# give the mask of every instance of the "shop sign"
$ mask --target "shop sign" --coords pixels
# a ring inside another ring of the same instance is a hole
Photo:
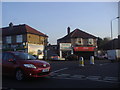
[[[63,50],[71,50],[72,48],[71,47],[71,43],[60,43],[60,49]]]
[[[95,49],[95,47],[74,47],[74,51],[94,51]]]

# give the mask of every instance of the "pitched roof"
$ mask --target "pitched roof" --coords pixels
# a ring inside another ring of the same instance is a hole
[[[75,30],[71,32],[71,33],[67,35],[62,38],[58,39],[59,40],[73,38],[85,38],[83,39],[92,38],[98,38],[95,36],[90,34],[83,31],[79,29],[75,29]]]
[[[35,29],[25,24],[21,24],[23,25],[15,25],[11,27],[6,27],[2,28],[2,34],[3,36],[12,35],[25,34],[29,33],[38,35],[46,37],[48,37],[48,36],[44,34],[39,31],[38,31]]]

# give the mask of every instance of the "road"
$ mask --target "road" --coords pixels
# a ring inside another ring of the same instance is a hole
[[[21,88],[33,88],[31,89],[40,88],[118,88],[120,87],[120,83],[118,79],[119,71],[119,67],[120,63],[117,62],[113,63],[109,62],[111,61],[105,60],[95,60],[95,64],[94,65],[90,65],[88,60],[85,61],[85,66],[83,67],[79,67],[79,62],[77,61],[47,61],[51,64],[52,70],[51,75],[49,77],[43,78],[36,78],[24,81],[19,82],[19,81],[14,80],[13,78],[7,77],[3,77],[2,83],[3,89],[7,89],[10,88],[14,89]]]

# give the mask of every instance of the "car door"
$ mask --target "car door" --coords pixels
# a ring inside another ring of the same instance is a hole
[[[15,66],[16,63],[13,61],[11,60],[15,60],[15,57],[10,53],[3,53],[3,57],[2,66],[3,74],[8,75],[13,75],[14,74]]]

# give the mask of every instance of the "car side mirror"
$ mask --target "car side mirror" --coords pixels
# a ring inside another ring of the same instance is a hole
[[[8,61],[10,62],[14,62],[14,59],[9,59]]]

